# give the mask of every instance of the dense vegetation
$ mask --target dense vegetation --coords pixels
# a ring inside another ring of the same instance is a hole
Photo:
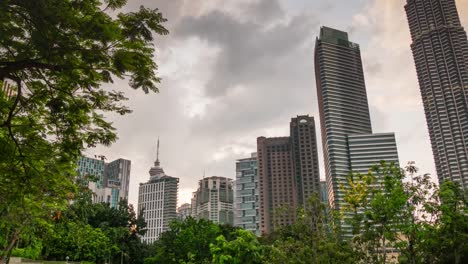
[[[72,180],[76,173],[76,165],[83,149],[101,144],[108,145],[115,141],[117,136],[112,124],[105,119],[104,113],[128,114],[131,110],[121,103],[126,99],[122,92],[108,88],[114,79],[126,79],[132,88],[156,93],[159,79],[156,75],[157,66],[154,59],[153,34],[168,34],[162,24],[165,20],[159,11],[142,7],[137,12],[119,13],[118,9],[125,5],[126,0],[36,0],[32,1],[12,0],[1,0],[0,5],[0,80],[10,82],[14,87],[14,93],[6,94],[0,91],[0,264],[20,240],[38,233],[49,233],[55,226],[51,224],[53,216],[66,209],[68,201],[75,199],[77,188]],[[79,230],[96,238],[104,237],[102,233],[94,232],[87,226],[68,224],[63,229]]]
[[[82,197],[55,219],[54,227],[48,232],[22,238],[12,254],[33,258],[63,260],[66,255],[72,260],[84,260],[99,263],[107,261],[117,262],[154,264],[160,263],[297,263],[465,263],[468,259],[468,238],[467,203],[463,192],[455,183],[447,181],[440,188],[431,182],[428,175],[416,176],[417,169],[410,163],[404,172],[394,165],[383,163],[370,169],[367,175],[353,174],[349,176],[351,188],[347,189],[346,200],[347,207],[341,212],[333,212],[316,196],[311,197],[305,207],[298,209],[296,223],[286,226],[277,226],[277,232],[258,238],[248,231],[226,225],[219,225],[203,219],[197,220],[190,217],[182,221],[172,221],[169,230],[161,235],[160,239],[151,245],[142,244],[140,237],[145,233],[145,223],[141,215],[137,218],[132,207],[121,203],[118,209],[110,208],[108,204],[91,204],[90,199]],[[352,236],[344,240],[347,233]],[[352,227],[347,232],[345,226]]]

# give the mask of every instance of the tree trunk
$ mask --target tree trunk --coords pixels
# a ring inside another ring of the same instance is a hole
[[[6,263],[7,264],[8,264],[9,260],[9,257],[13,248],[15,244],[19,238],[19,232],[17,231],[16,230],[12,237],[6,249],[4,251],[8,253],[5,255],[0,257],[0,264]]]

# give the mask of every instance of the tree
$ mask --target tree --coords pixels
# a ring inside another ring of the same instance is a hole
[[[353,241],[357,254],[362,257],[364,262],[371,263],[386,263],[388,256],[387,251],[396,247],[400,230],[399,224],[401,216],[407,208],[407,203],[408,197],[405,191],[402,181],[405,175],[401,169],[393,163],[389,164],[382,160],[379,164],[372,167],[367,174],[363,175],[359,173],[350,174],[348,178],[350,188],[346,190],[344,201],[349,204],[343,208],[345,212],[354,216],[350,220],[353,227]]]
[[[308,200],[304,207],[297,208],[296,221],[292,224],[288,226],[284,226],[274,233],[261,239],[267,245],[264,250],[264,254],[266,259],[266,263],[321,263],[351,263],[355,260],[349,243],[341,240],[339,234],[340,232],[339,227],[333,225],[333,222],[327,222],[327,215],[326,205],[320,201],[318,194],[314,194]]]
[[[0,91],[0,263],[4,261],[22,233],[29,232],[30,227],[51,228],[50,223],[54,214],[65,209],[67,200],[72,199],[76,189],[72,181],[75,174],[76,163],[82,149],[100,144],[109,145],[117,139],[116,133],[111,123],[105,120],[103,113],[112,112],[124,115],[131,112],[122,102],[126,99],[122,92],[104,88],[102,84],[112,84],[115,78],[126,79],[133,89],[142,89],[145,93],[158,91],[157,84],[160,80],[156,75],[157,65],[153,59],[153,33],[164,35],[169,32],[161,25],[166,21],[158,10],[141,7],[137,12],[118,13],[118,9],[125,5],[126,0],[38,0],[34,1],[2,0],[0,4],[0,80],[12,83],[17,91],[12,95],[7,95]],[[112,10],[117,16],[109,16],[107,10]]]
[[[177,220],[172,222],[168,231],[161,234],[156,242],[154,242],[155,251],[153,255],[144,261],[145,264],[168,263],[212,263],[213,257],[209,245],[217,243],[217,239],[221,236],[227,241],[231,241],[237,238],[237,229],[229,225],[219,225],[208,220],[202,219],[197,220],[190,216],[182,221]]]
[[[228,241],[222,234],[216,238],[216,242],[210,245],[210,250],[213,257],[213,263],[226,264],[245,264],[243,263],[258,264],[263,263],[263,247],[258,241],[255,235],[249,231],[239,229],[234,232],[236,237],[234,240]]]

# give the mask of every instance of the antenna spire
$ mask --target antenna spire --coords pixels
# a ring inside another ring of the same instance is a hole
[[[157,145],[157,151],[156,160],[155,164],[158,165],[159,165],[159,138],[158,136]]]

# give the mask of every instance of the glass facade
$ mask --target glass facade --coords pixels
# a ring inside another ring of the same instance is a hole
[[[256,155],[256,153],[252,153],[251,158],[239,159],[236,163],[236,178],[235,185],[236,183],[235,202],[235,212],[234,225],[243,229],[251,231],[257,235],[261,235],[259,227],[258,218],[258,165]]]

